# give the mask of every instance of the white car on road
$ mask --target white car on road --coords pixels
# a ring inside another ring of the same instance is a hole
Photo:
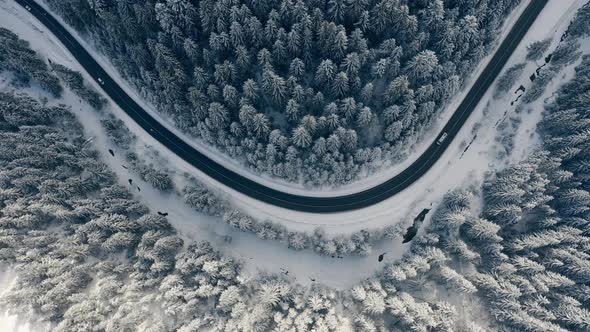
[[[447,132],[444,132],[437,141],[436,143],[437,145],[441,145],[444,140],[445,140],[448,135]]]

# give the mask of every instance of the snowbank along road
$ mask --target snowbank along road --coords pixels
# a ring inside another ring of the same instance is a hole
[[[140,126],[162,144],[186,161],[220,183],[257,200],[287,209],[313,213],[328,213],[348,211],[367,207],[380,202],[404,190],[428,171],[442,155],[501,70],[530,27],[549,0],[533,0],[523,12],[499,47],[494,55],[436,139],[416,161],[397,175],[382,183],[366,190],[349,195],[330,197],[317,197],[291,194],[267,187],[232,171],[211,159],[191,146],[166,128],[133,100],[106,72],[63,26],[49,13],[42,7],[32,0],[14,0],[20,5],[24,7],[52,32],[72,54],[81,65],[100,85],[106,94]]]

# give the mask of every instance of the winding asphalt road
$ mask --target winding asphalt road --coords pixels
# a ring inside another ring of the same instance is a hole
[[[288,209],[313,213],[332,213],[364,208],[380,202],[404,190],[428,171],[442,155],[488,89],[532,24],[549,0],[533,0],[521,15],[488,64],[437,138],[417,160],[402,172],[385,182],[364,191],[344,196],[330,197],[319,197],[295,195],[273,189],[265,186],[232,171],[217,163],[182,140],[152,117],[130,97],[125,92],[59,22],[53,16],[32,0],[14,0],[28,10],[57,37],[91,76],[99,83],[106,94],[124,111],[147,132],[162,144],[186,161],[220,183],[257,200]],[[436,143],[446,132],[446,137],[440,145]]]

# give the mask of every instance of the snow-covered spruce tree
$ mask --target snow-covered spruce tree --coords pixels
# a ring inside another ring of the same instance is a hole
[[[582,52],[579,49],[579,43],[577,38],[586,33],[583,28],[578,31],[574,28],[575,33],[568,35],[566,39],[562,41],[553,53],[548,66],[541,71],[531,87],[523,96],[523,102],[529,103],[538,99],[543,93],[548,85],[557,75],[564,66],[573,64],[582,56]],[[584,19],[584,15],[588,7],[587,3],[577,14],[571,25],[575,27],[578,22]]]
[[[85,84],[82,75],[78,72],[72,70],[62,65],[55,63],[50,64],[52,70],[61,80],[65,82],[68,87],[81,98],[83,99],[96,110],[100,111],[107,102],[100,94],[90,87]]]
[[[8,71],[12,73],[12,84],[19,86],[28,86],[33,81],[40,85],[44,89],[53,96],[57,97],[61,96],[63,89],[58,78],[49,72],[47,64],[34,52],[30,50],[28,42],[18,38],[18,36],[9,30],[4,28],[0,28],[0,41],[4,46],[0,53],[0,71]]]
[[[527,46],[527,54],[526,59],[529,60],[538,60],[542,58],[547,50],[551,44],[551,40],[549,39],[544,39],[546,40],[542,40],[536,41]]]
[[[523,72],[526,65],[526,63],[519,63],[509,68],[499,77],[495,87],[494,96],[499,97],[506,93],[510,91],[510,90],[516,82],[516,81],[520,76]]]
[[[271,276],[253,279],[241,277],[239,264],[215,251],[208,242],[185,244],[164,217],[150,214],[146,208],[135,201],[126,189],[117,185],[114,177],[97,158],[98,154],[87,144],[81,128],[67,109],[43,106],[31,98],[1,93],[0,98],[0,117],[11,126],[3,126],[0,132],[0,147],[3,156],[0,163],[0,260],[15,270],[18,277],[15,285],[2,295],[0,306],[23,319],[50,322],[56,331],[89,330],[117,331],[121,330],[184,331],[208,329],[257,331],[266,329],[308,331],[313,329],[331,331],[352,330],[352,322],[336,310],[338,298],[334,292],[321,288],[292,288],[288,281]]]
[[[401,261],[386,267],[382,276],[383,289],[396,295],[386,303],[396,309],[393,313],[401,316],[398,324],[403,324],[410,300],[428,303],[450,296],[455,311],[462,311],[469,316],[476,310],[477,317],[486,317],[484,326],[492,330],[569,331],[585,331],[588,327],[588,264],[590,239],[588,235],[588,174],[585,133],[588,115],[583,110],[588,107],[590,100],[581,96],[588,88],[589,60],[586,56],[576,70],[576,76],[559,90],[555,103],[549,106],[540,127],[540,133],[544,140],[543,149],[519,164],[510,167],[491,176],[483,186],[483,206],[481,216],[470,215],[471,204],[467,194],[455,193],[450,194],[438,208],[423,235],[416,238],[409,253]],[[363,301],[367,291],[355,288],[352,295],[356,301]],[[470,302],[470,312],[461,303]],[[441,289],[453,289],[452,293],[442,293]],[[417,320],[413,319],[404,324],[416,324]],[[458,321],[456,326],[467,326]]]
[[[486,273],[477,275],[472,280],[486,298],[491,311],[501,324],[510,328],[530,330],[558,331],[587,329],[588,298],[583,294],[587,287],[589,269],[585,261],[588,257],[588,215],[587,168],[581,167],[588,157],[584,152],[586,143],[582,133],[586,130],[587,114],[577,111],[589,105],[590,100],[576,97],[588,87],[587,79],[590,66],[589,58],[585,58],[577,68],[575,78],[562,86],[554,103],[548,106],[546,115],[540,126],[544,151],[535,154],[525,162],[497,174],[484,188],[484,213],[496,226],[486,222],[469,222],[465,234],[471,239],[470,243],[495,254],[497,263],[484,265]],[[513,213],[496,213],[509,208]],[[492,246],[493,252],[486,249],[493,243],[501,244]],[[569,303],[574,304],[567,309]]]

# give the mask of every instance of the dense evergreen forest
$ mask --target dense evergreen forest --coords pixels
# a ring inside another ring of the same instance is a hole
[[[499,26],[520,0],[437,0],[433,1],[379,0],[221,0],[190,1],[186,0],[145,1],[85,0],[47,0],[50,7],[68,23],[97,45],[141,95],[174,121],[177,127],[238,160],[257,172],[308,185],[338,185],[356,180],[392,162],[399,162],[439,113],[497,39]]]
[[[44,106],[27,96],[0,94],[1,133],[0,212],[0,261],[15,269],[19,278],[13,288],[1,298],[0,305],[23,318],[53,322],[56,331],[114,331],[142,329],[146,331],[198,331],[202,330],[283,331],[388,331],[393,330],[444,331],[582,331],[590,329],[590,265],[588,170],[582,167],[589,159],[578,136],[588,124],[588,99],[571,98],[587,90],[590,58],[578,70],[578,77],[564,89],[542,125],[548,138],[547,150],[534,155],[526,162],[499,173],[490,179],[483,188],[485,207],[481,215],[474,215],[471,208],[474,198],[469,192],[455,192],[447,196],[433,218],[432,226],[413,242],[411,250],[402,261],[387,265],[380,275],[345,291],[334,291],[320,286],[300,287],[278,275],[243,279],[239,264],[215,251],[208,243],[185,244],[163,217],[149,214],[147,209],[134,201],[126,189],[115,184],[113,176],[96,157],[96,152],[85,141],[75,120],[66,108]],[[569,144],[576,150],[565,152],[559,144]]]
[[[66,106],[51,106],[26,94],[0,91],[0,263],[12,269],[19,279],[0,299],[0,307],[27,320],[49,322],[55,331],[294,331],[590,331],[590,145],[590,55],[583,56],[572,80],[561,86],[552,104],[546,105],[539,131],[544,144],[525,161],[489,176],[481,188],[449,192],[435,212],[429,226],[415,238],[403,260],[385,264],[382,272],[348,290],[335,291],[317,284],[304,288],[283,275],[245,276],[239,262],[218,252],[208,242],[194,243],[181,239],[164,217],[152,214],[121,187],[86,138],[77,120]],[[52,70],[15,35],[2,28],[0,38],[13,47],[0,51],[0,70],[11,78],[13,87],[43,87],[49,99],[64,92],[60,82],[82,83]],[[572,38],[590,33],[590,6],[585,6],[572,26]]]

